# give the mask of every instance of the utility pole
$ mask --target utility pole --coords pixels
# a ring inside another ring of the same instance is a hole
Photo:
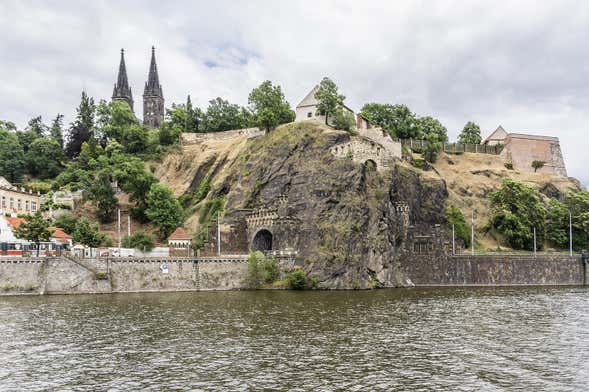
[[[220,220],[220,212],[218,209],[217,214],[217,246],[218,256],[222,255],[221,254],[221,239]]]
[[[474,245],[474,208],[472,212],[471,225],[471,254],[473,255],[475,254]]]
[[[572,222],[572,215],[570,209],[569,211],[569,246],[570,256],[573,256],[573,241]]]
[[[119,258],[121,255],[121,212],[120,207],[117,211],[117,228],[118,238],[118,242]]]
[[[131,235],[131,222],[130,215],[128,215],[127,230],[127,236],[130,237]]]
[[[452,224],[452,254],[454,255],[456,254],[455,247],[455,226],[456,225]]]
[[[534,225],[533,230],[534,247],[534,257],[536,257],[537,251],[536,234],[536,229]]]

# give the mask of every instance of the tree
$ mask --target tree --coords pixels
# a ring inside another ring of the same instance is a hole
[[[251,125],[251,113],[244,108],[234,104],[231,104],[227,101],[220,98],[215,99],[210,101],[202,122],[203,127],[203,131],[208,132],[227,131],[227,130],[247,128]]]
[[[62,114],[58,114],[52,122],[50,129],[50,137],[57,142],[59,146],[63,149],[64,145],[63,134],[63,120],[64,116]]]
[[[200,123],[202,116],[202,111],[198,108],[193,108],[191,101],[190,94],[187,98],[186,109],[186,117],[184,127],[184,132],[198,132]]]
[[[425,145],[423,155],[426,160],[431,163],[435,163],[442,148],[442,144],[439,140],[439,135],[435,133],[430,133],[425,136]]]
[[[253,114],[253,123],[257,126],[264,129],[268,132],[278,125],[291,122],[295,120],[295,114],[291,109],[289,104],[286,100],[280,86],[273,86],[271,81],[265,81],[259,86],[251,91],[248,98],[248,103]]]
[[[251,252],[248,258],[248,269],[246,279],[245,278],[247,287],[254,289],[259,288],[262,283],[273,283],[279,276],[280,272],[279,267],[276,261],[273,257],[266,257],[263,252],[259,251]]]
[[[144,125],[135,124],[125,129],[120,142],[123,146],[126,152],[133,154],[143,152],[147,150],[149,146],[149,134],[147,129]]]
[[[126,236],[123,240],[122,243],[125,248],[133,248],[145,251],[150,251],[154,248],[155,244],[154,240],[152,236],[143,231],[139,231],[134,234],[130,236]]]
[[[438,137],[438,141],[443,142],[447,142],[448,140],[447,131],[446,127],[443,126],[440,121],[430,116],[426,116],[417,119],[417,123],[421,134],[425,137],[430,134],[436,134]]]
[[[420,127],[416,116],[407,106],[398,104],[393,105],[389,104],[369,103],[363,106],[361,110],[361,114],[370,121],[388,131],[391,137],[404,139],[409,138],[422,138]]]
[[[87,141],[93,136],[93,132],[95,115],[95,110],[96,110],[93,98],[88,97],[85,91],[82,93],[80,105],[77,109],[77,113],[75,121],[71,125],[69,130],[68,141],[66,148],[66,154],[71,158],[78,156],[80,152],[82,144]]]
[[[317,108],[319,114],[325,116],[325,123],[327,126],[329,116],[334,114],[343,104],[346,96],[339,94],[337,85],[330,79],[325,76],[320,83],[318,88],[314,96],[318,101]]]
[[[97,108],[97,133],[96,138],[100,140],[103,147],[107,145],[109,141],[115,140],[124,145],[124,141],[129,128],[140,125],[130,107],[126,102],[118,101],[113,101],[109,103],[101,101]]]
[[[500,233],[504,236],[512,248],[517,249],[533,250],[533,229],[536,228],[536,234],[538,247],[541,248],[545,238],[545,230],[546,210],[540,199],[538,191],[524,184],[511,179],[504,179],[500,189],[490,194],[492,213],[490,224]]]
[[[56,227],[61,228],[65,232],[71,235],[74,231],[78,220],[74,215],[67,213],[61,215],[54,220],[53,225]]]
[[[40,137],[33,142],[30,147],[25,156],[26,165],[28,170],[31,175],[44,179],[48,179],[53,178],[59,174],[64,168],[63,163],[65,156],[61,147],[55,139],[47,137]]]
[[[0,128],[0,176],[5,177],[10,182],[15,183],[20,182],[25,167],[24,154],[22,147],[15,132],[10,131]]]
[[[335,129],[350,131],[354,130],[356,127],[356,120],[354,116],[350,111],[346,110],[341,106],[339,111],[337,109],[333,117],[333,125]]]
[[[32,130],[29,130],[21,132],[17,132],[17,136],[24,152],[26,153],[29,149],[33,142],[42,137]]]
[[[143,221],[147,219],[145,212],[147,208],[147,197],[152,185],[158,181],[150,172],[145,170],[144,163],[140,159],[133,157],[124,159],[114,165],[113,171],[114,177],[118,182],[119,187],[125,192],[130,194],[130,200],[135,202],[136,206],[132,211],[134,217]]]
[[[34,132],[37,136],[44,136],[48,131],[48,127],[44,124],[42,120],[42,116],[38,116],[29,120],[28,124],[25,130],[28,131]]]
[[[558,248],[567,248],[569,245],[569,213],[567,205],[553,198],[551,198],[548,203],[546,222],[546,226],[547,240],[553,245]]]
[[[471,246],[471,238],[470,231],[466,223],[465,217],[461,210],[453,206],[448,208],[446,212],[446,216],[449,223],[454,226],[454,230],[456,237],[463,240],[465,248]]]
[[[543,166],[544,168],[545,163],[544,161],[536,160],[534,160],[531,165],[534,170],[534,172],[537,172],[537,170],[542,168]]]
[[[118,200],[115,196],[115,192],[112,185],[110,169],[103,169],[93,175],[91,182],[87,184],[86,193],[88,199],[91,200],[96,209],[96,215],[100,222],[105,223],[111,222],[118,205]]]
[[[15,230],[15,235],[19,238],[34,242],[37,246],[37,256],[39,256],[39,246],[40,242],[45,242],[49,241],[53,233],[49,228],[50,226],[50,221],[42,217],[40,210],[36,214],[27,216],[26,221],[21,223]]]
[[[458,141],[462,144],[480,144],[482,140],[480,127],[475,122],[470,121],[465,124],[463,129],[459,135]]]
[[[87,219],[81,218],[77,223],[73,235],[73,240],[91,248],[95,248],[101,245],[106,239],[105,235],[100,232],[97,225],[91,225]]]
[[[169,188],[160,183],[151,185],[147,198],[147,208],[145,211],[147,218],[157,227],[162,238],[169,236],[183,221],[183,212],[182,207]]]

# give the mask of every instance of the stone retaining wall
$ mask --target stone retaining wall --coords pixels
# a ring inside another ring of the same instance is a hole
[[[432,255],[416,255],[403,257],[401,261],[401,270],[410,281],[417,286],[507,286],[530,285],[585,285],[585,267],[581,256],[555,255],[539,255],[535,257],[531,255],[462,255],[458,256]]]

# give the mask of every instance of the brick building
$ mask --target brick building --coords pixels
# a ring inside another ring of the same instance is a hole
[[[24,188],[14,186],[8,182],[5,178],[0,177],[0,213],[5,214],[31,214],[36,212],[40,207],[41,200],[39,192],[33,192]]]

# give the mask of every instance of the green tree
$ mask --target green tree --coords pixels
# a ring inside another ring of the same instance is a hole
[[[119,187],[124,191],[130,195],[130,200],[136,203],[135,207],[132,211],[134,217],[143,221],[147,219],[145,212],[147,208],[147,197],[152,185],[158,182],[153,174],[145,170],[143,161],[135,157],[131,158],[126,158],[114,164],[114,177],[118,182]]]
[[[566,204],[559,201],[557,199],[551,198],[548,203],[546,222],[546,226],[547,240],[554,246],[558,248],[567,248],[569,245],[569,216],[568,207]]]
[[[443,142],[447,142],[448,140],[447,131],[446,127],[443,126],[440,121],[430,116],[422,117],[417,119],[418,126],[421,134],[425,137],[430,134],[434,134],[438,136],[438,141]]]
[[[183,212],[182,207],[169,188],[162,184],[159,183],[151,185],[147,198],[147,209],[144,211],[147,217],[158,229],[161,237],[165,238],[171,234],[183,221]]]
[[[30,147],[25,156],[25,160],[28,171],[33,176],[43,179],[55,178],[64,168],[63,163],[65,156],[61,147],[55,139],[47,137],[40,137],[33,142]]]
[[[203,127],[203,131],[214,132],[246,128],[251,126],[251,113],[245,109],[235,104],[231,104],[227,101],[220,98],[215,99],[210,101],[202,122]]]
[[[45,242],[49,241],[53,233],[49,228],[50,226],[50,221],[45,219],[39,210],[36,214],[27,216],[25,222],[22,222],[15,230],[16,237],[30,241],[37,245],[37,257],[39,254],[39,246],[40,242]]]
[[[103,169],[94,174],[94,175],[86,188],[86,195],[96,208],[96,215],[101,223],[106,223],[111,222],[118,205],[118,200],[115,196],[115,192],[112,186],[112,182],[110,169]]]
[[[456,237],[463,240],[465,248],[471,246],[471,239],[470,230],[466,223],[465,218],[461,210],[453,206],[447,209],[446,214],[447,219],[450,225],[454,225],[454,231]]]
[[[82,92],[80,105],[77,109],[77,115],[69,130],[68,140],[66,148],[66,154],[71,158],[78,156],[80,152],[82,144],[87,141],[93,136],[93,132],[95,116],[95,110],[96,110],[93,98],[88,97],[85,91]]]
[[[289,103],[287,102],[280,86],[273,86],[271,81],[265,81],[259,86],[251,91],[248,98],[248,103],[253,114],[253,124],[264,129],[268,132],[278,125],[294,121],[295,114],[291,109]]]
[[[42,137],[32,130],[27,130],[23,132],[17,132],[17,136],[24,152],[26,153],[29,149],[33,142]]]
[[[335,114],[333,116],[333,124],[334,128],[340,130],[351,131],[356,128],[356,120],[354,116],[350,111],[346,110],[341,106],[340,110],[336,110]]]
[[[155,246],[154,240],[152,236],[143,231],[139,231],[134,234],[130,236],[125,236],[122,242],[123,247],[128,248],[133,248],[138,249],[144,251],[151,251]]]
[[[44,124],[42,120],[42,116],[38,116],[33,118],[29,121],[25,130],[28,131],[34,132],[37,136],[44,136],[46,135],[48,131],[48,127]]]
[[[320,83],[318,88],[314,96],[318,102],[317,107],[319,114],[325,116],[325,123],[327,126],[329,116],[335,114],[338,109],[339,111],[345,99],[344,95],[339,94],[337,85],[330,79],[325,76]]]
[[[423,153],[425,160],[431,163],[435,163],[442,148],[442,144],[439,140],[439,135],[435,133],[430,133],[425,136],[425,145]]]
[[[101,101],[97,108],[97,116],[96,127],[99,135],[95,135],[101,142],[103,146],[107,145],[109,141],[115,140],[124,145],[126,136],[128,130],[139,125],[139,123],[127,102],[117,101],[113,101],[109,103]]]
[[[538,191],[524,184],[511,179],[504,179],[500,189],[490,194],[491,205],[492,209],[491,226],[504,236],[512,248],[517,249],[533,250],[533,229],[536,228],[537,244],[540,249],[545,239],[545,230],[546,210],[540,199]]]
[[[543,166],[544,168],[545,163],[544,161],[536,160],[534,160],[531,165],[534,170],[534,172],[537,172],[537,170],[542,168]]]
[[[53,225],[56,227],[61,228],[65,232],[71,235],[74,232],[78,218],[71,214],[67,213],[61,215],[55,219]]]
[[[391,137],[404,139],[409,138],[421,138],[422,136],[418,120],[416,116],[407,106],[398,104],[394,105],[389,104],[371,103],[366,103],[361,110],[361,114],[373,123],[388,131]]]
[[[469,120],[465,125],[463,129],[459,135],[458,142],[464,144],[480,144],[482,140],[481,135],[481,131],[479,125]]]
[[[74,241],[86,246],[93,248],[99,247],[103,243],[106,241],[105,235],[100,232],[97,225],[90,224],[88,220],[84,218],[82,218],[77,221],[76,227],[72,236]]]
[[[280,272],[279,267],[274,257],[266,257],[263,252],[259,251],[251,252],[248,258],[248,270],[246,280],[247,287],[254,289],[260,287],[262,283],[268,284],[274,282],[279,276]]]
[[[137,124],[126,128],[124,133],[120,142],[123,146],[126,152],[133,154],[144,152],[148,149],[149,145],[149,136],[148,131],[146,127],[142,125]]]
[[[57,114],[55,118],[52,122],[50,129],[50,137],[57,142],[61,149],[63,149],[64,145],[63,132],[63,120],[64,116],[61,114]]]
[[[10,131],[0,128],[0,176],[5,177],[10,182],[15,183],[20,182],[25,168],[24,154],[23,149],[15,132]]]
[[[298,268],[288,274],[287,276],[287,280],[290,288],[294,290],[301,290],[305,288],[307,284],[307,279],[305,274],[303,270],[299,268]]]
[[[184,128],[184,132],[198,132],[203,113],[199,108],[193,108],[191,101],[190,95],[187,96],[186,111],[186,116]]]

